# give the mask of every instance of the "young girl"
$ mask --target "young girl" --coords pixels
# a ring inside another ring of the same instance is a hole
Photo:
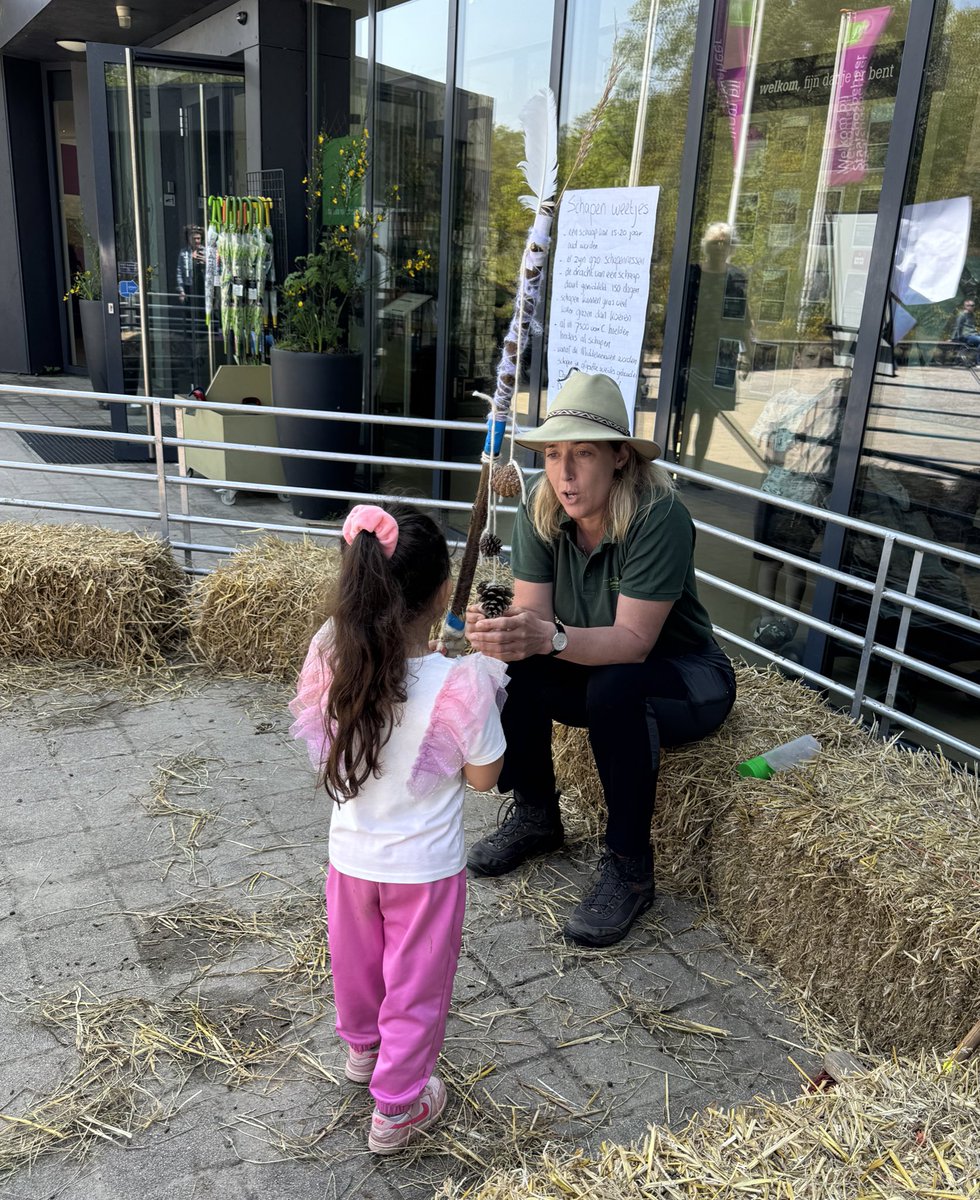
[[[346,519],[338,598],[333,616],[314,637],[290,708],[296,719],[290,732],[306,742],[332,806],[326,893],[328,934],[339,1035],[349,1046],[345,1074],[351,1081],[369,1084],[376,1103],[367,1145],[378,1154],[396,1153],[437,1120],[446,1104],[446,1087],[432,1071],[442,1045],[460,947],[465,901],[465,854],[462,813],[465,782],[482,792],[496,785],[505,744],[499,718],[506,680],[504,664],[477,654],[452,660],[431,652],[428,637],[432,622],[445,611],[451,586],[447,545],[435,522],[411,506],[393,503],[385,507],[357,505]]]

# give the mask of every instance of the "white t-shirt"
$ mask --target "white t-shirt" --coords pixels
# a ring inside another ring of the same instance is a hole
[[[462,809],[465,786],[461,764],[486,765],[500,757],[506,748],[497,704],[502,704],[505,666],[478,654],[454,659],[435,653],[407,660],[407,698],[398,722],[382,751],[380,779],[370,776],[353,799],[331,806],[329,852],[330,864],[345,874],[378,882],[424,883],[455,875],[466,865]],[[304,720],[294,700],[294,734],[312,741],[303,728]],[[308,682],[317,669],[308,657],[305,695],[312,701]],[[316,747],[311,743],[311,757],[315,757]],[[316,640],[310,654],[318,653]]]

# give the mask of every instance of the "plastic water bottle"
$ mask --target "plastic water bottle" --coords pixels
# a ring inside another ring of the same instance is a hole
[[[774,773],[784,771],[814,757],[820,750],[820,744],[814,736],[807,734],[776,747],[759,756],[740,763],[736,769],[741,777],[765,779],[771,777]]]

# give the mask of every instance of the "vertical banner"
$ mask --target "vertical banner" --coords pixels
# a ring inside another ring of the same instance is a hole
[[[837,186],[863,180],[868,170],[867,125],[861,110],[871,54],[883,32],[892,11],[891,7],[881,7],[846,14],[846,25],[842,47],[835,70],[835,84],[828,123],[831,138],[827,180],[828,186]]]
[[[741,143],[744,135],[747,71],[750,59],[755,0],[720,0],[712,48],[712,61],[715,80],[730,127],[735,162],[739,161]]]
[[[568,190],[561,201],[554,258],[548,342],[549,404],[571,369],[607,374],[619,383],[632,420],[646,323],[650,268],[660,188],[653,187]]]

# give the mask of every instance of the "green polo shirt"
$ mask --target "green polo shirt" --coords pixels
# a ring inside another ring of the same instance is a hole
[[[673,493],[636,515],[621,543],[605,535],[589,556],[576,545],[574,521],[566,517],[558,537],[548,545],[538,537],[523,506],[518,511],[512,542],[512,564],[515,578],[529,583],[553,583],[553,600],[556,618],[572,627],[601,627],[614,625],[619,594],[640,600],[674,602],[654,649],[657,655],[676,656],[700,649],[712,638],[711,621],[697,594],[694,567],[695,530],[689,512]]]

